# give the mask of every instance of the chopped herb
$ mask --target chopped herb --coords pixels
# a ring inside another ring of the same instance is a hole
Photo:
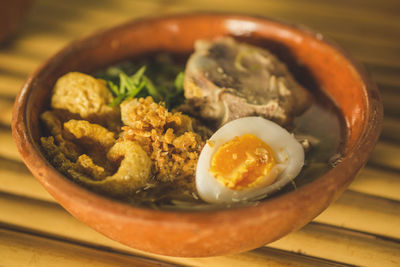
[[[162,98],[161,94],[163,90],[161,88],[157,89],[154,85],[153,83],[148,77],[144,76],[144,80],[146,84],[147,92],[148,92],[150,96],[152,96],[155,101],[160,101]]]
[[[184,72],[179,72],[175,79],[174,84],[177,91],[178,92],[184,91],[183,90],[184,78]]]
[[[107,83],[109,88],[114,95],[115,96],[114,100],[110,104],[110,106],[117,106],[123,101],[127,99],[135,97],[140,91],[148,85],[147,79],[144,75],[145,70],[145,66],[142,66],[134,75],[128,76],[125,72],[121,71],[119,73],[119,87],[110,80]]]
[[[170,109],[182,104],[184,100],[184,95],[183,84],[184,78],[183,65],[175,63],[168,55],[160,54],[150,60],[143,60],[136,63],[123,63],[117,66],[110,67],[96,76],[105,79],[110,90],[115,97],[110,106],[116,106],[120,104],[125,100],[136,97],[144,97],[151,96],[157,102],[164,102],[167,108]]]
[[[115,85],[112,81],[108,81],[107,84],[109,88],[112,92],[114,95],[119,95],[119,91],[118,86]]]

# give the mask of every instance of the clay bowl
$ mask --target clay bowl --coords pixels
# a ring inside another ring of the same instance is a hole
[[[246,251],[273,241],[305,225],[321,212],[345,190],[361,167],[365,164],[380,132],[382,119],[382,106],[379,93],[375,85],[369,80],[364,71],[337,47],[326,41],[320,35],[303,28],[263,18],[228,14],[205,14],[201,13],[136,20],[74,42],[48,60],[28,78],[16,100],[12,123],[13,135],[23,160],[34,175],[58,202],[75,217],[106,236],[136,249],[159,254],[188,257],[221,255]],[[166,51],[189,54],[192,50],[194,41],[200,38],[211,38],[220,35],[229,35],[249,41],[255,41],[268,44],[291,66],[296,63],[311,76],[320,89],[335,102],[343,115],[345,136],[342,160],[339,164],[317,179],[290,192],[265,200],[254,206],[206,211],[160,211],[125,204],[91,192],[69,180],[50,165],[43,155],[39,146],[40,128],[38,116],[48,107],[51,90],[57,78],[70,71],[78,71],[90,73],[119,61],[155,51]]]

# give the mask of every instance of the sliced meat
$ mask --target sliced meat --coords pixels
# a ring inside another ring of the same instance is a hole
[[[185,93],[189,106],[194,114],[205,120],[211,121],[218,127],[229,121],[246,116],[261,116],[283,125],[290,123],[294,116],[304,111],[310,104],[311,96],[308,91],[296,82],[285,65],[275,56],[265,49],[238,42],[229,37],[221,37],[213,41],[203,40],[196,41],[195,51],[190,57],[186,66],[184,85]]]

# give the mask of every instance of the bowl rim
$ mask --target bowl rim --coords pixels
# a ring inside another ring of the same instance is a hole
[[[339,196],[353,179],[349,179],[347,175],[341,175],[342,170],[346,168],[352,178],[363,166],[377,141],[382,128],[383,108],[379,92],[376,85],[369,77],[363,66],[357,62],[346,52],[332,41],[325,37],[321,38],[322,34],[300,25],[262,16],[246,15],[234,13],[210,12],[194,12],[190,13],[149,17],[135,19],[114,27],[96,32],[88,36],[76,40],[68,44],[58,52],[40,65],[27,79],[17,97],[14,105],[12,119],[12,134],[23,160],[33,174],[55,199],[66,199],[73,194],[72,202],[82,206],[82,202],[86,204],[85,211],[91,213],[97,210],[105,215],[127,221],[136,220],[168,225],[176,225],[173,227],[194,227],[203,226],[216,227],[214,222],[230,223],[232,217],[241,220],[249,220],[241,217],[242,211],[259,217],[261,210],[273,210],[291,208],[290,203],[294,203],[298,198],[307,199],[308,194],[315,194],[322,197],[322,192],[329,195],[324,197],[325,201],[318,212],[293,227],[293,231],[299,228],[323,211],[329,204]],[[226,20],[231,19],[249,21],[257,23],[272,23],[298,30],[303,34],[310,35],[336,50],[345,57],[359,75],[364,87],[364,96],[366,103],[367,112],[363,129],[352,150],[347,153],[339,164],[311,182],[291,191],[275,197],[261,201],[256,205],[223,209],[201,211],[195,210],[156,210],[124,203],[95,193],[75,183],[60,173],[46,160],[29,131],[30,124],[27,120],[27,105],[31,91],[38,77],[47,71],[45,70],[60,57],[67,54],[72,47],[83,42],[89,41],[119,29],[134,27],[140,24],[168,19],[179,19],[191,17],[202,17],[206,18],[211,16]],[[71,209],[71,204],[65,205],[61,203],[67,210]],[[103,205],[98,205],[99,201]]]

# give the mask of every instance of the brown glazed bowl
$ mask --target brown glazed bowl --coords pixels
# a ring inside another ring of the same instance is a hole
[[[356,64],[336,46],[324,40],[321,35],[304,28],[264,18],[230,14],[198,13],[136,20],[74,42],[48,60],[28,78],[16,100],[12,124],[13,135],[22,158],[32,173],[59,203],[75,217],[106,236],[136,249],[164,255],[189,257],[223,255],[251,250],[273,241],[305,225],[320,213],[345,190],[359,170],[365,163],[379,136],[383,114],[380,95],[376,87],[369,79],[362,68]],[[222,35],[230,35],[237,38],[265,44],[273,50],[294,69],[298,66],[309,74],[320,89],[333,100],[343,114],[345,135],[342,161],[319,178],[290,192],[265,200],[254,206],[206,211],[173,211],[153,210],[125,204],[91,192],[71,181],[51,166],[42,154],[39,144],[40,131],[39,116],[48,106],[51,91],[56,79],[68,72],[75,71],[90,73],[119,61],[158,51],[189,54],[193,49],[194,40],[201,38],[210,38]]]

